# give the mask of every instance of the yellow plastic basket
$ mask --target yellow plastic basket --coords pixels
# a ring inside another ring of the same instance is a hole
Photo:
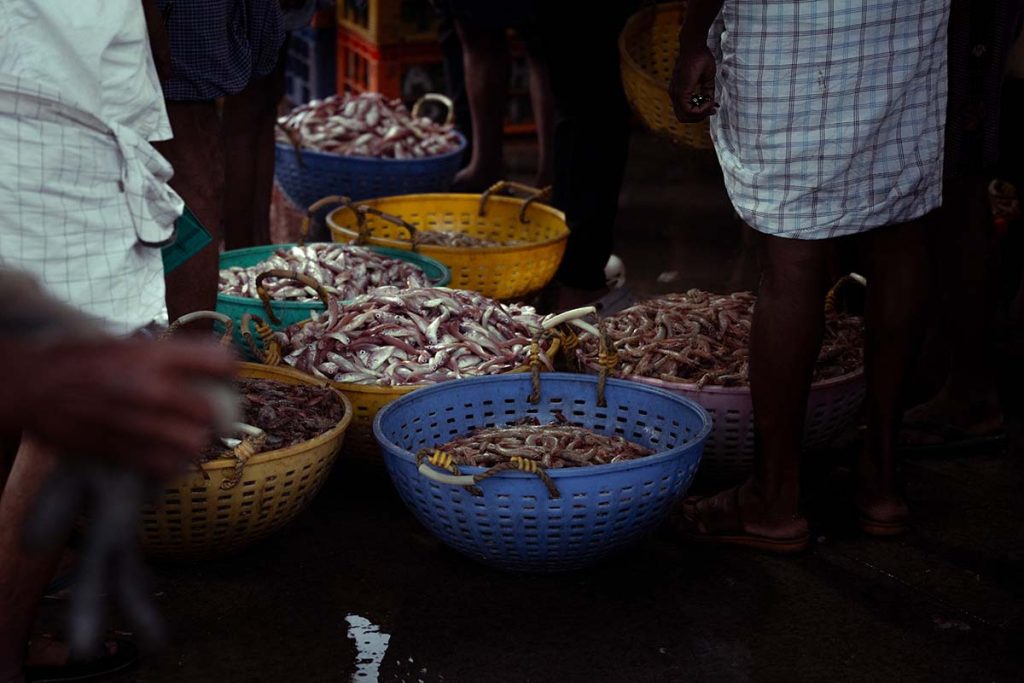
[[[247,461],[236,484],[227,488],[221,486],[235,475],[235,459],[221,459],[207,462],[168,485],[154,504],[144,509],[140,533],[142,547],[149,555],[174,559],[195,559],[233,552],[267,536],[286,524],[307,507],[329,474],[353,415],[352,407],[348,399],[341,395],[346,414],[333,429],[314,439],[286,448],[259,453]],[[270,379],[291,384],[328,385],[327,383],[290,368],[240,362],[238,373],[240,377]]]
[[[678,35],[686,2],[671,2],[648,7],[634,14],[627,22],[619,38],[620,65],[624,89],[633,108],[646,127],[682,145],[698,149],[713,149],[707,120],[697,123],[682,123],[675,116],[669,93],[669,85],[679,50]]]
[[[357,242],[402,249],[414,249],[445,264],[451,271],[450,287],[475,291],[498,300],[522,299],[538,292],[553,279],[563,256],[569,232],[563,212],[538,202],[544,191],[525,187],[529,195],[525,199],[493,195],[501,190],[525,188],[519,184],[502,182],[482,194],[423,194],[386,197],[344,206],[331,212],[326,219],[336,242]],[[415,232],[432,230],[458,232],[493,241],[518,242],[515,246],[478,247],[456,247],[415,244]]]

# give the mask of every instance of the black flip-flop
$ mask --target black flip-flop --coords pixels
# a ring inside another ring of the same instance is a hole
[[[70,661],[61,666],[46,666],[26,667],[24,673],[26,683],[67,683],[92,681],[126,671],[137,663],[140,651],[128,641],[114,638],[105,640],[116,644],[116,652],[85,662]]]

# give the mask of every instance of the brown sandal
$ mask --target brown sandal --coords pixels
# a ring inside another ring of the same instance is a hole
[[[684,500],[672,523],[678,535],[687,540],[697,542],[740,546],[780,554],[790,554],[805,551],[809,545],[810,535],[806,533],[791,537],[773,537],[745,531],[739,504],[739,487],[734,487],[729,498],[732,502],[731,509],[713,502],[722,498],[722,494],[709,497],[689,497]]]

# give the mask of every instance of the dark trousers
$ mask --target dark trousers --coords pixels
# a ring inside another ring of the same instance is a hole
[[[551,0],[541,4],[539,26],[544,54],[547,60],[556,107],[554,204],[566,214],[571,233],[558,279],[563,285],[584,289],[598,289],[605,286],[604,267],[612,251],[619,192],[627,159],[630,128],[630,111],[622,88],[617,44],[618,36],[634,5],[630,2],[617,2],[598,8],[595,4],[578,0]]]

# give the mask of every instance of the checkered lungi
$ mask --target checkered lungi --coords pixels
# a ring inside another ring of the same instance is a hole
[[[708,40],[719,64],[715,95],[722,108],[712,119],[712,135],[732,202],[743,220],[759,231],[789,238],[820,239],[855,233],[920,217],[941,204],[944,120],[947,94],[946,35],[949,0],[727,0]]]

